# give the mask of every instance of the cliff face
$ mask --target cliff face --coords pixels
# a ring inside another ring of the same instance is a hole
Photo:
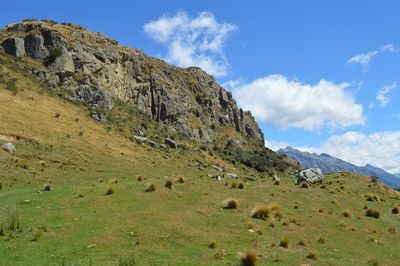
[[[231,94],[218,84],[214,78],[198,68],[193,67],[185,69],[179,68],[146,55],[140,50],[119,46],[117,42],[99,33],[90,32],[79,26],[68,24],[60,24],[49,21],[25,21],[10,25],[0,31],[0,50],[17,57],[29,57],[41,64],[30,70],[49,88],[63,88],[67,93],[67,97],[71,100],[84,102],[92,107],[92,118],[99,120],[106,120],[108,111],[113,108],[114,99],[118,99],[135,106],[154,120],[165,124],[187,137],[203,143],[209,143],[217,137],[217,131],[221,132],[226,127],[231,127],[242,136],[254,139],[263,146],[265,138],[250,112],[246,112],[239,108]]]

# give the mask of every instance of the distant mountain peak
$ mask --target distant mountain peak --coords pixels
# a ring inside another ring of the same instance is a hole
[[[313,153],[303,152],[291,147],[286,147],[285,149],[281,149],[276,152],[283,154],[293,159],[298,161],[302,167],[306,168],[317,167],[321,169],[323,173],[334,172],[348,172],[370,176],[378,177],[382,182],[391,187],[396,189],[400,189],[400,178],[370,164],[366,164],[365,166],[358,166],[337,158],[325,153],[321,153],[320,155]]]

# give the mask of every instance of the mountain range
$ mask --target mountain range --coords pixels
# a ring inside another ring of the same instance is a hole
[[[379,178],[382,182],[391,187],[396,189],[400,189],[400,178],[387,172],[380,168],[374,166],[370,164],[366,164],[365,166],[357,166],[345,161],[338,158],[333,157],[325,153],[317,154],[315,153],[303,152],[291,147],[286,147],[285,149],[281,149],[277,151],[280,154],[288,156],[288,157],[298,161],[302,167],[306,168],[317,167],[321,169],[323,173],[340,172],[348,172],[370,176]]]

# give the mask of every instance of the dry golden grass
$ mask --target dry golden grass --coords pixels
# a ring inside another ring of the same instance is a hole
[[[270,218],[271,211],[269,207],[264,205],[260,205],[253,208],[250,214],[250,215],[252,218],[266,220]]]
[[[393,207],[391,211],[393,215],[394,214],[399,214],[399,208],[397,207]]]
[[[349,210],[345,210],[344,212],[343,210],[342,216],[346,218],[352,217],[350,216],[352,215],[351,212]]]
[[[306,258],[314,260],[317,260],[318,258],[318,257],[317,253],[313,251],[309,251],[308,256],[307,254]]]
[[[236,189],[238,186],[237,182],[232,182],[231,185],[231,189]]]
[[[289,247],[289,240],[286,238],[282,239],[281,238],[279,245],[280,247],[287,248]]]
[[[117,178],[113,178],[111,179],[110,179],[108,183],[111,184],[115,184],[119,182]]]
[[[214,249],[217,247],[217,243],[215,241],[211,241],[208,246],[209,248]]]
[[[50,191],[52,189],[51,184],[45,184],[43,188],[43,191]]]

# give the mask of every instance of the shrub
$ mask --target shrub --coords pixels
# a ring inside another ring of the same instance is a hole
[[[239,204],[239,202],[235,199],[233,198],[229,198],[223,201],[223,208],[226,209],[237,209]]]
[[[51,185],[49,184],[45,184],[43,188],[43,191],[50,191],[51,189]]]
[[[372,208],[368,208],[366,211],[366,214],[364,214],[368,217],[372,217],[378,219],[380,217],[380,213],[376,210]]]
[[[172,189],[173,187],[173,182],[169,180],[167,180],[165,184],[165,187],[169,189]]]
[[[253,251],[248,251],[244,253],[240,253],[241,265],[244,266],[255,266],[257,262],[257,256],[255,252]]]
[[[346,218],[350,217],[351,216],[351,212],[349,210],[345,210],[344,212],[343,210],[342,216]]]
[[[114,192],[113,188],[111,187],[109,187],[105,194],[106,195],[112,195]]]
[[[289,242],[287,238],[283,238],[285,239],[281,239],[279,246],[284,248],[288,248],[289,246]]]
[[[52,63],[59,57],[61,56],[63,52],[61,47],[57,47],[51,51],[49,56],[47,56],[44,60],[44,64],[46,67],[50,65]]]
[[[244,184],[241,182],[239,183],[237,188],[239,189],[243,189],[244,188]]]
[[[152,183],[150,185],[149,183],[147,190],[146,188],[146,192],[155,192],[156,190],[156,185]]]
[[[318,257],[317,253],[316,253],[312,251],[310,251],[307,256],[306,258],[314,260],[317,260],[318,258]]]
[[[399,214],[399,208],[397,207],[393,207],[391,211],[392,211],[392,214]],[[1,183],[0,185],[0,190],[1,188]]]

